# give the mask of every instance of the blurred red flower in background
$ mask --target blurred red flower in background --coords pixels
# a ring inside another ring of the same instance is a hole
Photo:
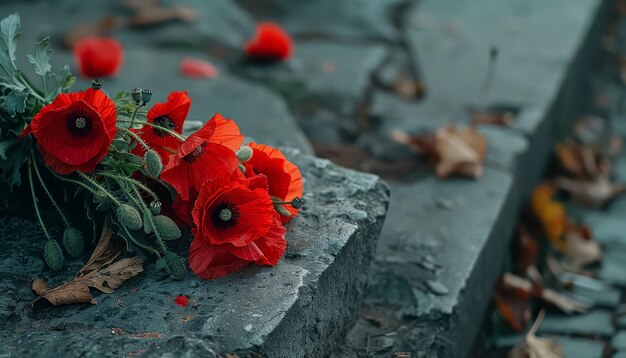
[[[90,88],[85,91],[58,95],[53,102],[45,106],[34,116],[32,121],[24,130],[21,135],[23,137],[32,133],[38,142],[44,161],[56,172],[60,174],[68,174],[78,170],[87,173],[93,171],[107,153],[116,133],[116,108],[114,103],[103,91]]]
[[[248,57],[267,60],[285,60],[292,56],[293,48],[293,43],[288,33],[276,23],[268,22],[263,22],[258,25],[255,32],[254,37],[245,44],[245,51]]]
[[[88,37],[78,40],[74,46],[73,51],[74,57],[77,64],[80,75],[87,78],[108,77],[117,74],[122,65],[124,57],[123,47],[116,39],[108,37]]]
[[[204,279],[214,279],[235,271],[252,263],[275,266],[278,262],[286,249],[285,231],[274,209],[274,205],[268,193],[267,179],[262,174],[251,178],[231,180],[222,177],[208,183],[202,187],[192,213],[193,220],[196,227],[192,230],[194,237],[190,249],[189,265],[194,273]]]

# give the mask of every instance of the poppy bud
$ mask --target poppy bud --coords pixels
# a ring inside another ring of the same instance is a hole
[[[83,237],[81,233],[78,229],[72,227],[68,227],[64,232],[63,237],[63,244],[66,250],[72,257],[76,258],[80,257],[83,253],[84,247],[84,241]]]
[[[103,85],[103,80],[99,78],[96,78],[91,81],[91,83],[92,89],[97,90],[101,89]]]
[[[297,197],[293,199],[291,203],[291,206],[296,209],[300,209],[303,206],[304,202],[305,201],[300,198]]]
[[[242,146],[236,153],[239,161],[243,163],[248,161],[252,158],[253,152],[251,147],[247,146]]]
[[[131,96],[134,101],[138,104],[140,104],[142,99],[142,89],[138,88],[135,88],[131,90]]]
[[[49,268],[55,271],[60,271],[62,267],[64,262],[64,258],[62,250],[60,246],[56,240],[49,239],[46,242],[44,249],[44,259]]]
[[[160,201],[156,200],[155,200],[150,203],[150,210],[153,215],[159,215],[161,211],[161,207],[162,205]]]
[[[143,89],[141,93],[141,99],[144,104],[150,102],[152,95],[152,91],[148,89]]]
[[[158,215],[153,218],[154,225],[156,230],[164,240],[178,240],[181,236],[181,231],[172,219],[164,215]]]
[[[163,169],[163,165],[161,160],[157,152],[153,150],[149,150],[145,152],[144,158],[145,166],[149,174],[153,176],[158,177]]]
[[[117,209],[117,218],[121,224],[133,230],[137,230],[143,227],[142,219],[140,213],[133,207],[127,204],[121,204]]]
[[[167,252],[163,257],[164,261],[165,270],[170,274],[173,279],[181,280],[185,277],[186,269],[186,265],[184,261],[177,255],[171,252]]]

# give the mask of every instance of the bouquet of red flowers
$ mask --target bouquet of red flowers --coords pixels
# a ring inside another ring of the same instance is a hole
[[[43,232],[42,252],[49,269],[61,270],[66,256],[82,257],[85,245],[86,231],[112,230],[113,237],[124,238],[126,250],[137,252],[140,257],[154,257],[157,266],[176,278],[183,278],[186,265],[183,259],[171,246],[186,247],[181,233],[190,232],[194,236],[189,247],[189,266],[197,276],[207,279],[219,277],[251,264],[276,265],[286,249],[284,224],[297,214],[302,204],[302,178],[298,168],[277,149],[263,144],[246,143],[235,121],[216,114],[199,129],[187,137],[183,136],[183,128],[192,100],[186,91],[170,92],[166,102],[151,104],[152,91],[137,88],[110,97],[100,79],[93,79],[91,88],[75,92],[70,91],[74,79],[67,65],[55,73],[49,62],[52,55],[47,38],[37,43],[33,54],[28,57],[42,86],[37,86],[17,67],[15,49],[20,23],[19,15],[12,14],[0,22],[0,184],[3,195],[0,205],[5,210],[16,202],[20,193],[29,193],[29,212],[37,218]]]

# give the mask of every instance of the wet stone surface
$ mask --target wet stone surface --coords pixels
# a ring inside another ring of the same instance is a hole
[[[61,283],[80,266],[81,262],[72,262],[59,277],[45,270],[41,255],[42,238],[33,224],[14,219],[5,219],[0,229],[0,288],[3,293],[0,303],[0,320],[5,322],[0,331],[0,352],[24,356],[117,356],[134,352],[149,357],[167,354],[213,356],[231,351],[243,355],[251,351],[266,353],[270,357],[292,357],[319,356],[338,342],[351,324],[365,291],[369,269],[387,207],[389,190],[377,177],[340,168],[324,160],[315,159],[291,149],[288,156],[303,170],[306,207],[288,226],[288,246],[284,259],[275,267],[249,267],[223,278],[211,281],[202,281],[189,273],[184,281],[172,281],[157,271],[152,263],[146,265],[146,271],[109,295],[95,293],[98,304],[94,306],[80,304],[63,307],[52,307],[44,303],[33,308],[28,305],[35,296],[30,289],[31,281],[40,275],[53,285]],[[190,303],[188,307],[176,307],[173,298],[180,294],[188,295]],[[21,237],[33,238],[25,243]]]

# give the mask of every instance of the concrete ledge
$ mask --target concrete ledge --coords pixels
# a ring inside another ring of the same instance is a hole
[[[183,281],[169,280],[151,264],[147,264],[145,273],[130,281],[111,295],[95,294],[99,305],[73,305],[65,307],[38,307],[31,309],[28,302],[35,296],[30,290],[30,281],[40,275],[53,284],[61,283],[82,263],[72,262],[61,278],[42,268],[41,243],[36,226],[17,219],[7,219],[0,228],[0,288],[4,292],[0,301],[0,319],[5,322],[0,331],[0,355],[21,356],[116,356],[139,353],[149,356],[213,356],[230,352],[245,356],[251,352],[263,353],[270,357],[303,357],[320,356],[341,339],[356,317],[356,313],[365,293],[370,265],[387,208],[388,188],[375,176],[343,169],[323,160],[316,159],[293,150],[288,155],[304,173],[306,209],[289,224],[287,237],[289,244],[284,258],[277,267],[250,267],[221,279],[210,281],[201,281],[191,274]],[[190,307],[177,307],[172,300],[178,294],[189,295]]]

